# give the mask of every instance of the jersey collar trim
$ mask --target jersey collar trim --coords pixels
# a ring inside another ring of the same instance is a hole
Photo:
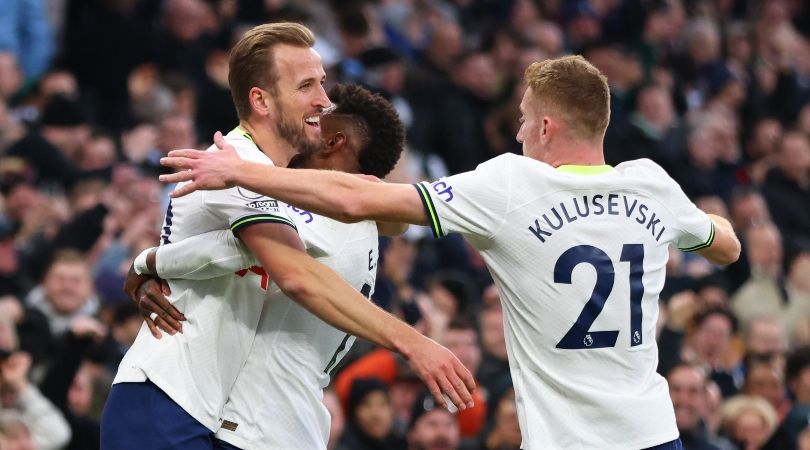
[[[255,145],[258,147],[251,134],[240,126],[236,126],[235,128],[228,133],[228,136],[240,136],[245,138],[249,140]]]
[[[615,169],[610,165],[561,165],[555,169],[561,172],[576,174],[581,175],[593,175],[607,173]]]
[[[263,156],[273,165],[275,165],[269,157],[262,150],[255,141],[251,133],[246,130],[240,126],[236,126],[235,128],[230,131],[227,135],[227,137],[241,137],[246,139],[250,141]]]

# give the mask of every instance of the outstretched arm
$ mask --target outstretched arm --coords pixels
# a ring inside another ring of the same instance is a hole
[[[367,300],[329,268],[310,257],[304,252],[266,237],[253,226],[240,231],[240,237],[260,261],[270,277],[285,294],[312,313],[336,328],[402,354],[425,383],[438,401],[443,404],[442,392],[446,394],[453,403],[461,409],[472,406],[471,392],[476,388],[471,374],[451,352]]]
[[[216,133],[215,142],[222,151],[174,150],[160,164],[179,169],[177,173],[160,176],[161,181],[168,182],[191,181],[173,192],[172,196],[179,197],[197,190],[222,189],[238,185],[257,193],[264,194],[315,213],[346,222],[355,222],[361,220],[375,220],[385,222],[400,222],[426,225],[428,221],[419,196],[415,188],[406,184],[391,184],[371,182],[349,174],[329,171],[279,168],[247,162],[238,157],[234,149],[222,139],[221,133]]]

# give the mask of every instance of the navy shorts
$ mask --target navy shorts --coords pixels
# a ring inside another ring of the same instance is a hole
[[[679,438],[672,441],[664,443],[644,450],[684,450],[683,446]]]
[[[214,434],[208,429],[192,417],[159,388],[150,381],[139,383],[119,383],[112,387],[104,409],[101,424],[101,450],[172,450],[176,449],[193,450],[210,450],[235,449],[231,446],[224,447],[222,442],[214,438]]]

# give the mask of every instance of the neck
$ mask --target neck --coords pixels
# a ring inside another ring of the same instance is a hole
[[[564,165],[582,165],[586,166],[605,165],[604,155],[601,143],[594,143],[579,141],[570,141],[566,142],[561,142],[557,147],[562,150],[549,152],[546,162],[553,167],[558,167]]]
[[[291,147],[286,141],[276,134],[272,126],[269,125],[259,124],[254,121],[248,120],[240,120],[239,126],[250,134],[257,147],[273,161],[273,164],[279,167],[286,167],[293,156],[297,154],[297,150]]]

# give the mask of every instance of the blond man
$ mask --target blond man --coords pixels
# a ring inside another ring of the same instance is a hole
[[[475,170],[430,183],[377,185],[351,176],[317,171],[290,171],[242,162],[219,140],[221,152],[173,151],[163,164],[184,170],[162,178],[166,181],[192,181],[176,192],[179,197],[198,189],[216,189],[236,185],[271,195],[308,210],[347,221],[374,219],[429,225],[437,237],[458,232],[481,253],[501,293],[510,368],[515,387],[523,450],[574,449],[680,448],[673,409],[665,380],[656,373],[657,353],[655,334],[659,295],[664,283],[669,244],[698,253],[717,264],[728,264],[739,258],[739,243],[727,220],[700,212],[665,171],[649,160],[628,161],[613,167],[604,164],[603,141],[609,118],[609,92],[605,77],[579,55],[533,63],[526,71],[527,88],[520,105],[522,115],[517,140],[523,144],[523,156],[505,154],[482,164]]]

